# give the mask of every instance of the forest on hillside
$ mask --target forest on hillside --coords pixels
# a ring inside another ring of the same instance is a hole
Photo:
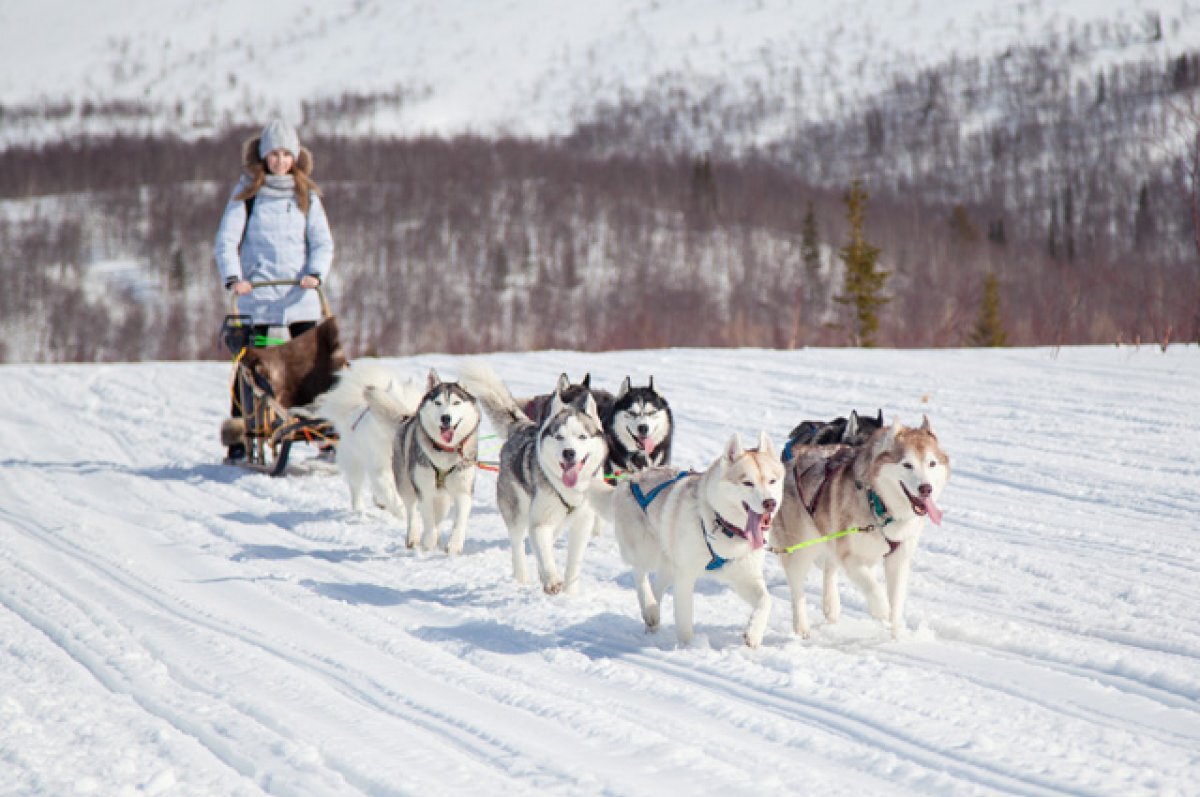
[[[848,243],[846,189],[860,179],[868,194],[864,231],[887,275],[877,340],[883,347],[967,346],[991,282],[1009,345],[1200,341],[1200,265],[1194,221],[1195,99],[1200,82],[1200,54],[1081,73],[1078,41],[1009,51],[991,60],[953,61],[913,76],[897,76],[887,93],[848,99],[838,117],[795,124],[760,146],[762,128],[779,121],[778,95],[751,87],[698,97],[664,83],[651,92],[581,113],[574,134],[557,140],[461,138],[382,139],[300,135],[312,151],[338,249],[328,291],[352,356],[556,348],[583,350],[684,346],[828,346],[854,343],[839,251]],[[217,283],[211,240],[239,168],[241,141],[257,131],[240,129],[197,141],[165,136],[81,138],[0,151],[0,361],[98,361],[221,357],[215,334],[229,301]],[[96,264],[135,264],[139,279],[110,280]],[[308,114],[354,113],[362,98],[309,107]]]

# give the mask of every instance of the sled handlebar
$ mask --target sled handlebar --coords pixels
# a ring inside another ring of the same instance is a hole
[[[250,282],[252,290],[265,287],[298,286],[299,280],[268,280],[266,281],[254,281]],[[317,293],[320,299],[322,314],[322,318],[328,318],[332,316],[332,313],[322,285],[318,284],[314,289]],[[231,310],[232,314],[237,314],[238,310],[237,303],[238,295],[231,292]]]

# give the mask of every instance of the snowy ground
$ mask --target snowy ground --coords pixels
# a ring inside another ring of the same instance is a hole
[[[555,352],[488,357],[517,393],[545,390],[562,370],[614,388],[625,374],[654,376],[677,410],[679,465],[706,466],[732,430],[751,436],[762,425],[778,443],[798,420],[878,407],[914,423],[927,411],[953,461],[944,527],[928,529],[916,562],[905,637],[897,642],[865,614],[861,596],[844,583],[845,617],[804,642],[792,637],[782,570],[769,558],[766,574],[775,602],[764,646],[750,651],[739,643],[747,609],[723,586],[700,587],[695,645],[679,650],[670,618],[655,636],[643,632],[629,576],[609,531],[586,554],[582,595],[550,597],[510,580],[508,539],[494,505],[494,474],[481,472],[465,555],[408,553],[388,516],[353,516],[341,479],[310,461],[280,480],[216,464],[227,368],[220,363],[0,367],[0,763],[0,795],[482,794],[1165,795],[1195,794],[1200,777],[1200,423],[1200,349],[1107,348],[1003,351],[663,351],[589,355]],[[432,356],[389,361],[399,374],[455,373],[455,358]]]

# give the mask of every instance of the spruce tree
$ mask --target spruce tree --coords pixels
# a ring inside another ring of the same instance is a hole
[[[836,297],[837,302],[853,306],[854,314],[852,334],[856,345],[863,347],[872,347],[876,345],[875,335],[879,326],[878,309],[892,299],[882,294],[884,284],[890,272],[878,268],[878,260],[881,250],[866,241],[864,234],[865,207],[868,195],[860,180],[854,180],[844,197],[850,228],[850,238],[846,245],[839,250],[839,256],[845,264],[845,282],[843,295]]]
[[[810,305],[817,294],[820,280],[820,270],[821,262],[818,230],[814,212],[811,202],[809,202],[802,222],[801,235],[801,253],[805,269],[804,279],[806,287],[804,293]]]
[[[989,272],[985,278],[983,294],[977,319],[969,337],[970,345],[977,347],[1002,347],[1007,345],[1007,339],[1000,316],[999,282],[994,273]]]

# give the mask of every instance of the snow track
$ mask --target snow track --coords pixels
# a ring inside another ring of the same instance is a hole
[[[753,436],[761,424],[778,442],[798,420],[878,407],[911,423],[927,412],[952,459],[945,528],[929,528],[915,565],[906,636],[895,643],[843,582],[844,619],[803,641],[791,636],[787,585],[775,560],[766,565],[775,605],[762,649],[740,644],[748,609],[723,586],[700,582],[694,646],[677,649],[669,598],[662,631],[647,635],[611,533],[591,541],[581,595],[549,597],[511,582],[507,535],[494,504],[495,476],[481,472],[464,556],[415,554],[402,548],[402,532],[385,513],[352,514],[341,478],[300,455],[291,476],[277,480],[215,464],[227,369],[214,363],[0,368],[4,449],[0,471],[0,795],[99,794],[241,795],[576,794],[1081,795],[1188,794],[1200,773],[1200,550],[1193,544],[1200,513],[1200,431],[1192,398],[1200,393],[1200,352],[1099,349],[976,352],[714,351],[500,355],[488,358],[517,394],[544,390],[563,370],[609,386],[653,374],[676,408],[678,465],[705,467],[732,430]],[[387,362],[399,375],[455,374],[455,358],[435,356]],[[743,420],[745,369],[771,375]],[[810,610],[820,609],[816,577],[806,586]]]

